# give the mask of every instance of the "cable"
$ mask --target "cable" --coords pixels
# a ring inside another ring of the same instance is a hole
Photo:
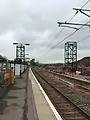
[[[78,31],[83,28],[84,25],[82,25],[82,26],[73,32],[61,41],[59,42],[55,45],[51,47],[52,48],[48,50],[48,53],[57,46],[64,41],[73,35]],[[89,38],[90,36],[88,36],[84,38],[81,40],[77,42],[79,42],[83,41],[85,39]],[[88,24],[90,21],[89,21],[84,24]],[[46,54],[47,54],[47,53],[46,52]]]
[[[65,38],[60,42],[59,43],[59,44],[64,41],[68,38],[70,37],[84,26],[81,26],[80,28],[75,31]],[[60,34],[65,28],[66,27],[63,28],[57,33],[53,39],[54,40],[59,36],[57,35],[61,35]],[[66,21],[69,22],[75,17],[78,12],[79,11],[75,12],[73,16]],[[46,53],[46,54],[50,52],[51,50],[52,49],[56,47],[55,46],[59,45],[58,44],[58,43],[54,46],[52,46],[51,49],[48,50]],[[81,6],[81,9],[87,5],[88,3],[89,1],[90,3],[90,0],[88,0],[88,1],[84,3],[85,4]],[[52,44],[47,45],[50,46]],[[43,55],[45,55],[44,53]]]
[[[65,29],[63,27],[55,36],[53,40],[57,38],[60,33]]]
[[[90,0],[86,0],[88,1],[84,3],[86,4],[82,5],[81,9],[87,5],[88,3],[89,1],[90,3]]]
[[[59,33],[63,33],[61,32],[67,27],[63,27],[54,37],[52,40],[53,41],[61,34]],[[76,16],[77,12],[75,12],[75,14],[66,21],[69,22]],[[52,44],[50,43],[48,46],[50,46]]]
[[[70,37],[76,32],[78,31],[76,30],[73,32],[68,36],[61,41],[55,45],[50,48],[53,49],[61,43]]]
[[[63,33],[61,32],[67,27],[62,28],[57,34],[56,34],[52,40],[53,41],[61,34],[59,33]],[[71,17],[67,20],[65,21],[67,22],[71,22],[72,18],[73,20],[74,18],[78,12],[77,10],[72,17]],[[87,5],[88,3],[89,1],[90,3],[90,0],[86,0],[88,1],[84,3],[81,7],[81,9]],[[52,44],[50,43],[48,46],[50,46]],[[52,46],[51,48],[53,48]],[[73,34],[73,33],[72,32],[72,34]],[[61,42],[62,42],[62,41],[61,40]]]
[[[71,17],[67,20],[65,21],[67,22],[71,22],[71,20],[75,17],[78,12],[77,10],[72,17]],[[53,40],[57,38],[59,36],[57,35],[61,35],[59,34],[67,27],[62,28],[58,33],[57,33],[53,39]],[[90,0],[88,0],[88,1],[84,3],[85,4],[81,6],[81,9],[87,5],[88,3],[89,1],[90,3]]]
[[[78,12],[77,10],[76,13],[70,18],[71,19],[66,21],[69,22],[75,17]],[[86,0],[88,1],[83,4],[85,5],[82,5],[80,9],[81,9],[87,5],[88,3],[89,1],[90,3],[90,0]]]
[[[84,25],[82,25],[82,26],[73,32],[61,41],[57,43],[57,44],[50,48],[53,49],[58,45],[64,41],[66,40],[73,35],[78,31],[83,28]],[[90,21],[89,21],[84,24],[88,24]]]
[[[87,36],[79,41],[76,41],[79,43],[89,38],[90,36],[89,34],[88,36]]]
[[[57,33],[53,39],[54,40],[59,36],[57,35],[61,35],[59,34],[67,27],[62,28],[58,33]],[[68,19],[71,19],[66,21],[69,22],[76,16],[77,12],[70,18]]]

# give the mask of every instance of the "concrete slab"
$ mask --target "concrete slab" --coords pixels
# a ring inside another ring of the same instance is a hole
[[[0,101],[5,102],[6,102],[6,106],[4,108],[2,105],[2,109],[4,110],[0,111],[1,112],[0,116],[0,120],[17,120],[15,119],[20,120],[22,119],[23,109],[24,104],[25,100],[25,89],[26,83],[23,78],[24,78],[24,75],[22,79],[17,78],[19,79],[16,79],[16,82],[15,86],[12,87],[9,91],[7,95],[4,95],[6,96],[2,99]]]
[[[21,78],[17,77],[19,78],[16,78],[16,82],[14,86],[10,89],[7,95],[4,95],[6,96],[2,99],[0,99],[0,120],[39,120],[35,118],[37,118],[37,114],[36,113],[34,101],[33,96],[32,90],[31,83],[32,82],[28,81],[28,71],[24,74],[23,74]]]

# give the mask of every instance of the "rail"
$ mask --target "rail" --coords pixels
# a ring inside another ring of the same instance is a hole
[[[80,111],[86,116],[88,120],[90,119],[90,115],[88,114],[84,111],[78,106],[74,103],[71,101],[73,100],[71,100],[61,92],[60,91],[58,88],[51,84],[45,79],[47,78],[45,78],[39,73],[35,70],[33,70],[34,73],[38,75],[48,84],[60,94],[62,94],[62,95],[66,100],[72,104]]]

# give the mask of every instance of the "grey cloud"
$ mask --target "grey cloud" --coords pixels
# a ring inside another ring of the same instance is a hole
[[[74,0],[76,1],[68,0],[69,1],[61,0],[37,0],[14,0],[16,1],[8,0],[2,0],[4,1],[0,1],[0,35],[8,33],[10,31],[12,31],[14,35],[12,36],[12,40],[10,41],[5,37],[5,38],[3,38],[11,44],[9,45],[13,44],[9,42],[12,42],[15,41],[25,43],[30,43],[30,47],[27,48],[27,52],[29,52],[31,57],[34,57],[42,62],[54,61],[59,61],[57,60],[63,61],[63,54],[64,42],[56,47],[55,50],[51,50],[50,55],[49,52],[47,52],[50,48],[56,44],[61,41],[72,32],[74,31],[66,28],[55,40],[53,39],[54,37],[58,32],[62,28],[59,28],[56,22],[59,21],[64,21],[68,19],[74,12],[72,10],[73,7],[80,7],[86,1],[82,0]],[[89,34],[90,30],[88,28],[88,30],[80,32],[77,33],[65,41],[75,40],[77,41],[80,39],[81,39]],[[78,16],[77,14],[73,21],[75,21],[82,22],[82,23],[88,20],[85,16],[79,14]],[[89,47],[90,46],[86,47],[82,45],[80,49],[89,49]],[[9,54],[12,54],[10,51],[12,48],[12,46],[11,45],[10,47]],[[42,57],[46,52],[47,56],[46,58],[45,55],[42,59]],[[4,52],[6,56],[9,53],[5,52]],[[90,4],[85,7],[89,8]],[[1,51],[4,51],[3,47]],[[58,55],[58,54],[62,52],[62,54]],[[11,55],[9,57],[10,59],[12,55]],[[87,46],[87,43],[85,43],[86,45]],[[9,36],[11,36],[10,33]],[[1,38],[0,40],[1,42]]]

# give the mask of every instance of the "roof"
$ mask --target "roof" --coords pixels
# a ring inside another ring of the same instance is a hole
[[[0,56],[0,62],[6,62],[8,59],[5,57],[1,55]]]

